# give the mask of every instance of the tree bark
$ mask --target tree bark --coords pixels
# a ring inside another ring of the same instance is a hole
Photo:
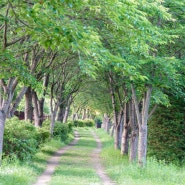
[[[129,120],[128,116],[129,118],[128,107],[128,103],[125,103],[124,106],[124,117],[123,130],[122,135],[121,150],[121,154],[124,155],[128,155],[128,151],[129,139]]]
[[[134,102],[132,98],[131,107],[130,114],[131,112],[130,119],[131,134],[130,139],[130,147],[129,160],[130,162],[134,162],[135,161],[137,157],[138,147],[138,126],[136,120],[134,105]]]
[[[17,109],[20,103],[23,98],[23,97],[25,94],[27,90],[27,87],[23,87],[20,92],[13,104],[11,108],[9,113],[10,117],[13,117],[15,112]]]
[[[152,87],[151,85],[147,86],[147,89],[143,97],[142,106],[142,110],[140,114],[139,109],[139,108],[137,99],[135,90],[133,85],[131,85],[132,91],[132,95],[134,102],[135,110],[136,112],[139,129],[139,133],[138,150],[138,163],[140,167],[142,167],[146,165],[146,161],[147,147],[147,125],[149,113],[150,98],[151,98]]]
[[[119,149],[119,127],[118,118],[118,114],[116,106],[115,91],[114,93],[113,80],[111,75],[111,71],[109,74],[110,91],[110,92],[112,103],[114,118],[114,147],[115,149]]]
[[[67,107],[66,107],[64,116],[63,123],[66,123],[68,119],[70,108],[72,101],[72,96],[70,96],[67,104]]]
[[[34,123],[35,127],[40,127],[41,125],[41,121],[39,109],[39,104],[37,95],[35,91],[33,91],[32,94],[32,98],[34,109],[33,108],[34,118]]]
[[[51,110],[51,114],[50,127],[50,133],[52,137],[53,135],[55,123],[57,112],[59,106],[58,103],[55,103],[54,108],[52,104]]]
[[[1,165],[2,158],[3,148],[3,142],[4,132],[5,124],[6,116],[5,112],[2,111],[4,110],[0,110],[0,167]]]
[[[31,123],[33,120],[33,113],[32,98],[32,94],[31,87],[28,87],[28,88],[25,94],[25,120],[29,120]]]
[[[61,104],[59,107],[59,109],[57,117],[57,121],[63,122],[64,117],[65,113],[65,108],[64,104]]]
[[[119,116],[119,139],[118,140],[119,144],[118,142],[119,148],[121,148],[122,138],[123,131],[124,117],[124,112],[122,109]]]

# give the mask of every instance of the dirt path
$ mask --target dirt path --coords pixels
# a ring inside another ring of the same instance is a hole
[[[102,149],[102,144],[99,138],[95,133],[96,132],[92,132],[92,134],[95,139],[97,143],[97,148],[93,151],[92,155],[92,159],[93,165],[96,170],[96,171],[100,178],[103,184],[104,185],[115,185],[115,184],[109,177],[105,172],[105,170],[101,163],[100,154],[100,153]]]
[[[62,154],[64,157],[63,162],[62,161],[61,163],[61,167],[64,168],[66,166],[62,167],[62,164],[65,163],[65,155],[68,156],[72,150],[76,150],[76,152],[78,153],[75,154],[77,158],[73,160],[75,160],[79,161],[80,153],[79,154],[80,150],[81,149],[85,148],[79,143],[78,142],[80,138],[78,132],[75,132],[75,139],[69,145],[64,147],[56,152],[48,161],[48,164],[45,171],[38,177],[37,181],[32,185],[48,185],[51,180],[52,176],[55,171],[56,167],[60,165],[59,164],[61,159]],[[84,156],[83,160],[86,160],[90,162],[89,165],[90,165],[89,168],[94,168],[96,171],[97,176],[99,176],[101,183],[88,183],[95,185],[116,185],[112,181],[106,174],[104,169],[101,163],[100,154],[102,148],[102,144],[100,140],[93,130],[92,132],[88,134],[92,134],[92,135],[97,144],[97,147],[88,155],[89,157],[88,158]],[[74,149],[77,148],[73,146],[77,144],[78,143],[79,146],[77,147],[80,147],[79,150]],[[69,168],[69,172],[70,171],[73,169]],[[62,172],[61,174],[62,176],[59,177],[63,177]],[[70,168],[70,163],[69,166]]]
[[[68,150],[74,145],[78,143],[79,137],[78,132],[75,132],[75,139],[68,145],[64,147],[59,150],[48,160],[48,164],[45,171],[38,177],[37,181],[32,185],[44,185],[48,184],[48,183],[51,179],[52,174],[54,173],[55,169],[59,164],[62,153],[63,154]]]

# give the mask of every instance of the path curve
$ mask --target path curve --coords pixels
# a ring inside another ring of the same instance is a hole
[[[37,180],[33,185],[46,185],[51,179],[52,174],[54,173],[55,169],[59,164],[61,155],[63,154],[72,147],[72,146],[77,144],[79,139],[79,135],[77,131],[74,132],[75,136],[74,140],[68,145],[64,147],[59,150],[48,160],[48,164],[45,171],[39,176]]]
[[[96,168],[96,171],[100,178],[103,184],[104,185],[115,185],[115,184],[109,177],[105,172],[105,170],[102,164],[101,165],[100,153],[102,149],[102,144],[99,138],[95,133],[96,132],[92,131],[92,134],[97,143],[97,147],[93,152],[91,158],[92,156],[92,160],[95,170]]]

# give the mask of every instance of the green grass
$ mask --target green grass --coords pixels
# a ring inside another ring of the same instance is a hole
[[[52,140],[47,143],[43,145],[41,151],[37,153],[32,161],[28,161],[23,163],[20,162],[16,159],[9,161],[11,160],[3,160],[3,163],[1,167],[0,168],[0,185],[29,185],[33,183],[36,180],[37,176],[43,172],[46,166],[46,161],[54,152],[66,144],[62,143],[58,140]]]
[[[96,148],[96,143],[93,137],[89,131],[93,128],[78,128],[78,131],[80,135],[80,139],[77,145],[76,145],[71,149],[64,154],[61,158],[60,165],[56,170],[53,176],[50,184],[53,185],[83,185],[101,185],[100,180],[97,174],[96,173],[95,169],[93,169],[91,156],[92,151]]]
[[[185,167],[178,167],[172,164],[167,165],[163,162],[158,162],[154,159],[150,158],[147,162],[147,167],[146,167],[142,169],[137,166],[137,164],[129,164],[128,161],[128,157],[126,156],[122,157],[119,150],[115,151],[113,148],[113,139],[102,130],[98,129],[96,134],[100,137],[104,147],[101,156],[102,159],[107,172],[112,179],[117,182],[118,185],[185,185]]]

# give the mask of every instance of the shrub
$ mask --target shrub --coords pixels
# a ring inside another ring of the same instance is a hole
[[[18,118],[14,118],[7,120],[5,128],[4,137],[3,149],[4,155],[9,157],[14,156],[16,156],[18,159],[23,160],[29,159],[36,153],[39,143],[37,139],[38,139],[38,135],[37,130],[34,126],[29,123],[30,122],[22,121],[18,120]]]
[[[87,119],[88,120],[84,120],[84,122],[85,126],[90,127],[91,127],[95,126],[95,122],[93,120]]]
[[[47,127],[43,127],[41,128],[37,128],[37,140],[39,145],[44,143],[48,141],[50,137],[50,133],[48,128]]]
[[[75,120],[74,122],[74,126],[79,127],[84,127],[85,125],[83,120]]]
[[[93,127],[95,124],[94,120],[86,119],[88,120],[77,120],[73,121],[75,127]]]
[[[68,127],[69,129],[69,133],[72,133],[74,125],[75,124],[71,121],[69,122],[67,122]]]
[[[72,132],[74,124],[73,122],[63,123],[62,123],[58,121],[56,121],[55,124],[53,133],[53,137],[58,138],[62,139],[60,140],[64,142],[68,139],[68,134]],[[47,120],[43,122],[43,129],[45,129],[49,131],[50,129],[50,120]]]
[[[63,123],[59,122],[56,122],[55,125],[53,135],[54,137],[58,137],[62,140],[60,141],[66,141],[68,137],[69,132],[69,128],[68,124]]]

